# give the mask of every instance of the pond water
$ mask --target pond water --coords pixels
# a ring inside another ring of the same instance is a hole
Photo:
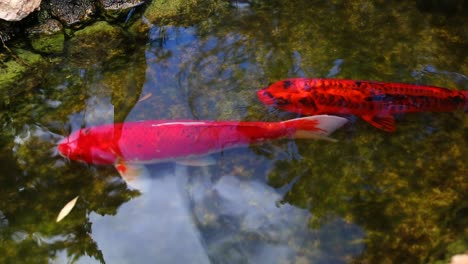
[[[106,123],[155,119],[179,119],[277,121],[298,117],[294,114],[266,107],[257,100],[255,91],[275,81],[290,77],[326,77],[424,84],[468,90],[466,17],[452,10],[432,10],[412,2],[362,1],[275,1],[269,4],[245,5],[229,9],[190,27],[153,25],[143,40],[127,40],[125,54],[99,59],[100,48],[77,57],[67,54],[30,90],[24,91],[2,107],[0,115],[3,127],[0,137],[0,263],[11,263],[446,263],[452,255],[468,250],[468,118],[464,112],[410,114],[397,116],[397,132],[383,132],[356,118],[332,135],[338,142],[310,140],[277,140],[214,154],[215,165],[198,167],[169,163],[148,165],[151,175],[150,192],[141,193],[128,187],[112,166],[95,166],[64,160],[55,149],[57,142],[73,130]],[[54,221],[63,206],[79,194],[78,202],[70,214],[58,224]]]

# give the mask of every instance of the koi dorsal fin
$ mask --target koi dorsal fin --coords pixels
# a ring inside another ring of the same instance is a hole
[[[395,120],[393,116],[389,115],[384,115],[382,116],[362,116],[363,119],[368,122],[373,126],[377,128],[381,129],[387,132],[394,132],[396,129]]]

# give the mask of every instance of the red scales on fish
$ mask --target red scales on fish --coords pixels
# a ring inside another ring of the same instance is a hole
[[[324,115],[320,115],[277,122],[249,122],[227,121],[189,120],[152,120],[111,124],[79,129],[58,143],[58,150],[61,155],[70,159],[93,164],[114,165],[126,181],[130,183],[145,174],[144,164],[172,161],[189,164],[194,164],[196,160],[203,156],[228,149],[280,138],[296,138],[329,139],[327,136],[347,122],[346,118]]]
[[[271,105],[280,109],[305,115],[329,114],[346,115],[350,114],[359,116],[377,128],[390,132],[395,131],[394,114],[421,112],[445,112],[459,109],[468,110],[468,91],[454,90],[439,87],[397,83],[387,83],[383,82],[330,79],[293,78],[276,82],[266,88],[259,90],[257,94],[260,100],[267,105]]]

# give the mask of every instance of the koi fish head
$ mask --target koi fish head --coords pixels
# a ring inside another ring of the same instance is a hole
[[[305,98],[305,94],[304,92],[307,86],[307,83],[305,79],[297,78],[299,79],[288,79],[276,82],[269,86],[259,90],[257,93],[259,100],[266,105],[271,106],[288,111],[300,113],[303,112],[304,108],[302,101],[306,100],[308,101],[303,103],[305,104],[309,103],[310,99]],[[312,101],[311,106],[316,106]]]
[[[89,128],[85,128],[74,132],[66,138],[60,141],[57,148],[60,155],[71,160],[80,161],[95,164],[113,164],[117,158],[117,154],[113,150],[111,142],[109,140],[113,136],[108,133],[102,133],[104,132],[97,129]]]

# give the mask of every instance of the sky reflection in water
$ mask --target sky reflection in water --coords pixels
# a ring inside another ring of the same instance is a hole
[[[309,212],[286,203],[280,204],[282,196],[277,190],[258,180],[243,180],[236,176],[223,175],[215,178],[210,169],[204,168],[202,174],[190,175],[193,168],[180,165],[156,165],[151,167],[151,179],[144,189],[150,190],[120,206],[116,215],[101,216],[95,213],[89,214],[92,225],[92,237],[102,251],[104,259],[109,263],[143,263],[149,260],[156,260],[160,263],[247,263],[276,263],[293,262],[302,258],[319,263],[342,262],[344,256],[358,255],[363,249],[362,239],[365,233],[359,227],[349,224],[338,218],[318,229],[309,228]],[[140,96],[151,93],[154,97],[174,101],[174,105],[179,105],[184,102],[190,103],[188,89],[189,82],[180,67],[194,61],[189,53],[200,48],[193,28],[168,27],[163,29],[154,27],[150,32],[150,47],[146,53],[147,62],[146,79]],[[115,117],[111,115],[113,107],[107,96],[101,92],[102,98],[95,96],[90,97],[85,117],[98,117],[85,120],[87,124],[105,123],[112,122]],[[142,116],[156,118],[171,118],[170,113],[162,113],[163,117],[154,117],[145,110],[145,102],[136,105],[128,115],[127,120],[136,120]],[[192,110],[184,114],[197,119],[197,104],[189,104],[184,108]],[[329,248],[326,240],[333,237],[334,243],[340,243],[339,249]],[[228,74],[217,78],[231,78]],[[310,245],[316,245],[315,248],[307,249]],[[265,178],[263,174],[256,178]],[[206,76],[202,78],[208,79],[213,77]],[[159,57],[165,58],[162,62]]]
[[[100,216],[94,213],[89,216],[92,223],[92,237],[102,251],[105,260],[112,264],[121,261],[125,263],[141,263],[152,259],[165,263],[210,263],[210,259],[216,263],[282,263],[305,258],[316,263],[328,263],[337,261],[344,255],[357,255],[363,250],[363,244],[359,242],[364,234],[360,228],[337,219],[316,230],[308,228],[309,211],[286,204],[278,204],[282,197],[275,189],[259,181],[253,180],[247,181],[235,176],[223,176],[216,180],[205,174],[189,175],[189,168],[182,165],[175,165],[175,169],[171,166],[154,166],[152,170],[151,191],[122,205],[115,216]],[[340,243],[340,250],[325,247],[327,236],[333,233],[333,240]],[[305,251],[303,247],[312,243],[320,246]]]

